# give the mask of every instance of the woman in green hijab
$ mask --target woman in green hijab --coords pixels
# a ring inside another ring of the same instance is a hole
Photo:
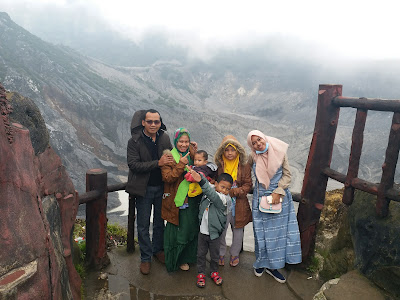
[[[171,151],[175,161],[161,167],[162,176],[164,183],[164,192],[162,206],[162,218],[167,221],[164,233],[164,242],[165,262],[168,273],[180,269],[185,271],[189,269],[189,263],[196,263],[197,259],[197,241],[199,229],[198,215],[199,211],[198,197],[192,198],[187,198],[190,183],[183,178],[187,171],[187,166],[192,166],[194,155],[196,150],[190,141],[190,133],[184,128],[180,128],[175,131],[174,138],[174,147]]]

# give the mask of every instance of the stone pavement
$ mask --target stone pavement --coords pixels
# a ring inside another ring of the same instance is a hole
[[[139,270],[140,260],[139,248],[132,254],[126,252],[126,247],[118,247],[108,253],[111,261],[110,265],[101,273],[91,273],[85,281],[87,293],[86,299],[197,299],[229,299],[233,300],[262,299],[311,299],[320,289],[322,282],[312,279],[307,274],[294,270],[281,269],[288,281],[284,284],[279,283],[266,273],[260,277],[256,277],[253,272],[254,253],[245,251],[240,256],[240,263],[236,268],[226,265],[220,268],[221,277],[224,281],[222,286],[216,286],[210,277],[206,277],[206,287],[201,289],[196,286],[197,269],[195,265],[191,265],[189,271],[179,271],[172,273],[167,272],[165,266],[156,260],[152,262],[150,275],[142,275]],[[229,262],[228,254],[225,260]],[[103,280],[99,277],[109,278]],[[98,291],[103,288],[100,295]]]

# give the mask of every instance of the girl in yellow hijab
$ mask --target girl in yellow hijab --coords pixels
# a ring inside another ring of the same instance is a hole
[[[230,248],[230,266],[234,267],[239,264],[239,254],[243,245],[244,227],[252,220],[251,211],[247,195],[252,189],[251,167],[247,163],[247,156],[244,148],[234,136],[230,135],[223,139],[215,154],[215,162],[218,167],[217,171],[218,175],[225,172],[231,175],[234,179],[234,183],[229,193],[232,198],[232,204],[228,206],[227,224],[225,229],[221,236],[219,265],[223,266],[225,263],[225,256],[227,247],[225,237],[230,224],[232,232],[232,244]]]

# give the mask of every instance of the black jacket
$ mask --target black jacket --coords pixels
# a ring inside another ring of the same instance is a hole
[[[127,151],[127,163],[129,167],[129,171],[128,180],[126,188],[126,193],[144,197],[150,175],[151,170],[158,168],[158,160],[153,160],[144,140],[142,121],[145,110],[138,110],[133,116],[131,126],[131,137],[128,142]],[[164,150],[167,149],[171,150],[172,146],[169,137],[164,130],[167,130],[163,122],[160,129],[158,132],[159,135],[157,144],[158,148],[158,155],[160,159]]]

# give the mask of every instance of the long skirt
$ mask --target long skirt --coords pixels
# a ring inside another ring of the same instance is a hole
[[[253,227],[255,242],[255,250],[256,260],[253,266],[255,268],[260,268],[279,269],[284,267],[285,263],[292,264],[296,264],[300,263],[302,258],[301,253],[301,247],[299,230],[295,211],[292,198],[290,191],[286,189],[286,194],[283,200],[281,213],[277,214],[264,213],[259,211],[258,206],[258,195],[257,190],[254,194],[252,210],[253,222]]]
[[[199,230],[199,204],[202,195],[197,196],[192,198],[188,198],[189,207],[179,210],[179,227],[171,223],[167,222],[164,232],[164,243],[165,263],[168,272],[172,272],[178,270],[179,266],[186,263],[197,263],[197,245]]]

